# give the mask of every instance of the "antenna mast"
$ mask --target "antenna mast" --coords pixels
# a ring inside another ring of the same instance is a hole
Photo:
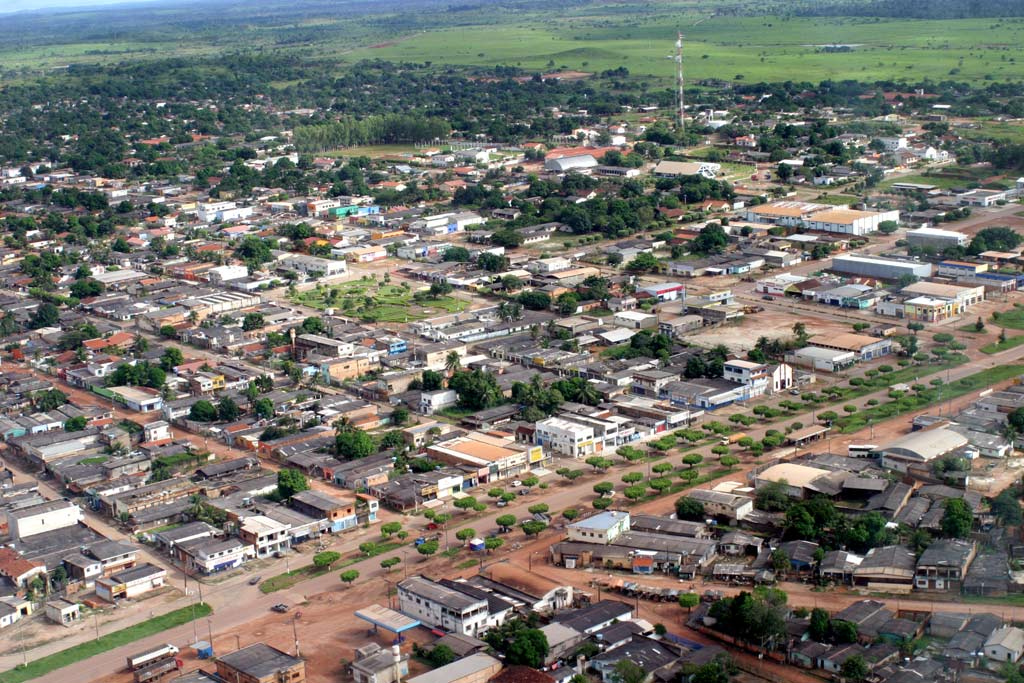
[[[685,115],[684,92],[684,85],[683,54],[682,50],[683,46],[683,39],[680,31],[677,35],[676,48],[676,54],[675,58],[677,69],[678,107],[680,131],[685,132]]]

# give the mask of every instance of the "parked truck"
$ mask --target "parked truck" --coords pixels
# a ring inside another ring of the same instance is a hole
[[[721,437],[720,441],[722,445],[731,445],[737,443],[741,439],[747,436],[745,433],[734,433],[729,435]]]
[[[153,663],[172,658],[179,653],[179,648],[169,644],[165,644],[136,654],[127,658],[127,667],[129,671],[135,671]]]

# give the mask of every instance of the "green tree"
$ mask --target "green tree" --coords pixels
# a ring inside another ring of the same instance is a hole
[[[485,549],[489,552],[493,550],[497,549],[504,545],[504,540],[500,538],[496,537],[489,537],[484,539]]]
[[[593,491],[602,497],[610,493],[614,490],[614,484],[611,482],[601,482],[593,486]]]
[[[809,637],[816,642],[825,642],[829,637],[831,630],[831,619],[827,610],[815,607],[810,614],[809,632]]]
[[[240,413],[238,405],[232,398],[226,396],[220,400],[217,408],[218,416],[221,421],[232,421],[237,419]]]
[[[340,574],[339,579],[344,583],[350,585],[356,580],[357,580],[360,574],[358,570],[346,570]]]
[[[843,679],[856,683],[865,680],[869,673],[869,668],[863,656],[855,654],[844,661],[841,667],[841,672]]]
[[[392,557],[381,561],[380,566],[387,571],[390,572],[391,568],[397,565],[401,562],[401,557]]]
[[[180,349],[176,347],[167,346],[160,358],[160,367],[167,372],[171,371],[176,367],[184,363],[184,357]]]
[[[481,410],[501,404],[504,399],[502,392],[493,374],[479,370],[457,372],[449,379],[449,388],[455,391],[458,395],[460,407],[473,410]]]
[[[516,517],[511,514],[506,514],[498,517],[494,520],[497,526],[504,531],[507,531],[513,527],[516,523]]]
[[[199,400],[190,407],[189,419],[196,422],[212,422],[216,420],[218,415],[218,410],[213,404],[206,400]]]
[[[647,678],[647,674],[645,670],[637,664],[628,659],[622,659],[613,666],[614,677],[617,683],[644,683]]]
[[[37,329],[45,327],[54,327],[59,321],[60,311],[54,304],[47,302],[43,302],[31,315],[29,321],[29,327],[32,329]]]
[[[436,553],[439,548],[438,541],[434,539],[430,539],[416,546],[417,552],[425,556],[430,556]]]
[[[341,557],[340,553],[333,551],[325,551],[314,554],[313,563],[316,568],[328,568],[338,561]]]
[[[516,633],[505,650],[506,664],[511,666],[520,665],[537,669],[543,666],[549,651],[549,646],[546,636],[543,631],[533,628],[525,628]]]
[[[947,537],[964,539],[969,536],[973,525],[973,515],[967,503],[962,498],[948,498],[944,504],[944,511],[940,526],[943,535]]]
[[[64,430],[67,432],[72,432],[81,431],[85,429],[87,425],[87,418],[83,416],[76,416],[67,420],[64,424]]]
[[[678,518],[688,520],[701,520],[705,519],[705,508],[702,502],[683,496],[675,500],[675,510]]]
[[[265,326],[264,316],[260,313],[256,312],[246,313],[243,319],[242,328],[245,331],[251,331],[260,329]]]
[[[299,470],[289,468],[285,468],[278,471],[277,481],[278,493],[282,499],[288,500],[295,494],[301,491],[309,490],[309,485],[305,475]]]
[[[691,592],[679,593],[678,600],[680,607],[686,608],[688,613],[699,604],[700,600],[699,596],[696,593]]]
[[[832,638],[835,642],[840,644],[853,643],[857,642],[858,634],[856,625],[852,622],[840,620],[834,620],[831,625],[831,634]]]
[[[541,521],[529,520],[522,523],[521,527],[524,533],[529,536],[533,535],[537,535],[547,528],[547,524]]]
[[[381,525],[380,529],[382,536],[390,537],[402,530],[402,524],[399,522],[388,522]]]
[[[432,667],[438,668],[454,662],[458,657],[451,648],[444,644],[434,646],[425,657]]]
[[[699,454],[695,453],[691,453],[683,456],[682,462],[690,467],[691,469],[700,464],[703,460],[703,456]]]
[[[772,551],[770,558],[773,569],[777,574],[786,574],[791,568],[791,561],[786,551],[781,548],[777,548]]]
[[[365,432],[359,429],[354,429],[342,432],[335,437],[335,448],[337,455],[349,459],[358,459],[367,457],[374,454],[377,450],[376,445],[371,437]]]
[[[262,419],[272,419],[275,413],[274,405],[271,399],[265,398],[259,398],[252,403],[254,415]]]
[[[1021,524],[1022,520],[1022,514],[1020,501],[1014,488],[1012,487],[1004,490],[991,500],[991,511],[1001,521],[1004,526],[1017,526]]]
[[[67,403],[69,398],[61,391],[54,389],[37,392],[33,396],[33,404],[37,411],[48,412],[54,410]]]

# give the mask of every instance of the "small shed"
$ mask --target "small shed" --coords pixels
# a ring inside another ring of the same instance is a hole
[[[80,605],[77,603],[61,598],[46,602],[45,607],[45,614],[48,619],[55,623],[62,625],[69,625],[81,619]]]

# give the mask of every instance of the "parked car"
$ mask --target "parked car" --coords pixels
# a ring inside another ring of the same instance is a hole
[[[507,501],[503,500],[498,500],[496,504],[497,507],[504,507],[508,505]]]
[[[426,527],[427,530],[435,530],[439,528],[440,528],[439,525],[434,522],[430,522]]]
[[[255,576],[250,579],[248,583],[250,584],[248,585],[257,585],[262,580],[262,576]]]
[[[288,611],[289,607],[283,603],[279,603],[274,605],[271,609],[275,612],[280,613],[284,613]]]
[[[518,480],[514,480],[511,485],[515,488],[522,486],[522,481]]]

